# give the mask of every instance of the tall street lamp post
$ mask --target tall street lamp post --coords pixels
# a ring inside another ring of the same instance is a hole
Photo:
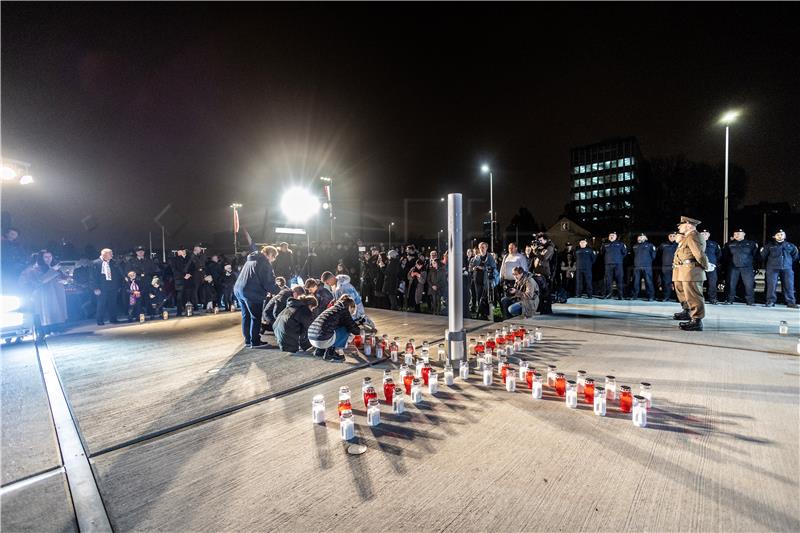
[[[392,248],[392,228],[395,224],[394,222],[390,222],[388,228],[388,247],[387,251]]]
[[[729,131],[730,125],[736,120],[740,113],[738,110],[732,110],[727,112],[721,117],[720,122],[725,125],[725,152],[724,175],[724,200],[723,243],[728,242],[728,229],[729,179]]]
[[[493,254],[494,250],[494,221],[493,198],[493,175],[491,170],[488,164],[482,164],[481,170],[484,174],[488,173],[490,182],[490,250]]]

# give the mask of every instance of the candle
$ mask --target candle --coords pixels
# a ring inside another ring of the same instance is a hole
[[[506,390],[509,392],[515,392],[516,388],[516,375],[512,372],[508,372],[505,379]]]
[[[632,409],[632,400],[631,387],[623,385],[620,386],[619,405],[621,411],[625,413],[630,413]]]
[[[523,346],[526,348],[530,348],[533,344],[533,340],[531,335],[528,331],[524,334],[523,341]]]
[[[405,348],[405,352],[408,354],[412,354],[412,356],[415,352],[415,348],[414,339],[412,338],[407,342]]]
[[[584,393],[584,399],[585,403],[592,405],[594,401],[595,391],[595,386],[593,378],[585,378]]]
[[[486,342],[485,346],[486,350],[486,353],[493,354],[495,350],[497,345],[495,340],[494,339],[490,337]]]
[[[498,359],[498,373],[501,377],[505,375],[509,366],[509,365],[505,356],[500,356]]]
[[[542,377],[540,373],[536,372],[533,375],[533,379],[530,386],[532,393],[532,399],[538,400],[542,398]]]
[[[576,382],[572,380],[568,380],[566,387],[566,403],[567,407],[573,409],[577,408],[577,391]]]
[[[369,400],[373,399],[377,399],[377,393],[374,387],[370,385],[364,392],[363,396],[365,407],[368,407]]]
[[[639,395],[646,399],[646,406],[647,410],[650,410],[652,406],[652,387],[650,383],[646,382],[640,382],[640,390]]]
[[[633,424],[638,427],[644,428],[647,424],[647,408],[646,404],[647,400],[643,397],[639,395],[635,395],[634,400],[632,418]]]
[[[403,382],[405,386],[405,390],[406,394],[411,394],[411,389],[413,382],[415,378],[413,374],[409,373],[404,376],[403,381]]]
[[[414,359],[413,355],[405,351],[404,356],[404,364],[408,365],[410,366],[414,364]]]
[[[473,357],[476,355],[475,351],[477,344],[476,340],[475,338],[471,338],[469,339],[468,350],[468,359],[469,357]]]
[[[487,365],[484,365],[483,374],[483,386],[491,386],[492,382],[492,374],[493,370],[491,364]]]
[[[444,381],[447,386],[452,386],[454,383],[454,372],[452,366],[448,360],[444,367]]]
[[[395,389],[395,385],[392,378],[388,378],[384,383],[383,387],[385,400],[388,406],[392,404],[393,394]]]
[[[350,389],[346,386],[342,386],[339,390],[338,409],[339,416],[341,417],[342,413],[346,411],[351,411],[352,409]]]
[[[422,386],[420,378],[414,378],[411,388],[411,401],[416,404],[422,401]]]
[[[401,414],[405,411],[404,404],[404,399],[403,392],[402,388],[398,386],[399,387],[395,387],[392,400],[392,409],[393,413],[397,414]]]
[[[547,386],[551,388],[555,386],[556,372],[556,365],[548,365],[548,370],[546,375],[547,379]]]
[[[391,373],[391,369],[386,369],[383,371],[382,384],[385,384],[387,380],[391,380],[392,378]]]
[[[383,345],[379,343],[376,347],[376,358],[381,359],[384,357],[384,350]]]
[[[516,338],[515,339],[513,345],[514,352],[518,352],[521,351],[522,347],[522,342],[520,339]]]
[[[535,342],[541,342],[543,338],[543,334],[540,328],[536,326],[534,334],[534,338]]]
[[[422,380],[425,385],[429,385],[429,377],[432,369],[430,364],[428,363],[424,363],[421,370],[421,374]]]
[[[312,399],[312,419],[313,423],[318,424],[325,423],[325,403],[324,396],[320,394],[321,395],[315,395]]]
[[[162,320],[167,320],[169,318],[169,314],[166,310],[162,312]]]
[[[362,345],[363,344],[362,337],[361,335],[355,335],[353,341],[353,343],[356,348],[360,348]]]
[[[349,410],[342,413],[340,419],[340,424],[341,436],[342,440],[348,441],[354,438],[354,423],[352,411]]]
[[[524,379],[528,385],[529,389],[532,389],[533,379],[534,381],[534,374],[537,372],[533,369],[527,368],[524,377]]]
[[[361,389],[363,395],[366,391],[366,389],[372,385],[371,377],[363,377]]]
[[[140,313],[139,317],[139,321],[140,323],[144,323],[145,321],[145,315],[144,313]],[[215,313],[213,314],[217,314],[218,308],[215,307],[214,309]]]
[[[446,355],[445,346],[444,344],[440,344],[438,345],[437,354],[437,359],[438,361],[442,361],[446,359]]]
[[[556,392],[558,396],[564,396],[566,392],[566,386],[567,384],[564,373],[558,372],[556,376],[554,383],[554,387]],[[577,396],[577,390],[576,393]]]
[[[607,407],[606,392],[603,386],[595,386],[593,402],[593,410],[595,415],[600,416],[606,416]]]
[[[576,378],[577,388],[578,394],[582,394],[583,392],[584,383],[586,375],[586,371],[582,370],[578,370],[577,373]]]
[[[390,345],[390,356],[393,363],[397,363],[399,359],[398,354],[399,356],[399,338],[396,336]]]
[[[779,324],[779,334],[782,335],[788,335],[789,329],[787,321],[782,320]],[[788,273],[791,275],[791,272]]]
[[[464,381],[468,380],[470,371],[469,362],[468,360],[461,360],[459,363],[459,371],[460,379],[464,380]]]
[[[371,398],[367,407],[367,422],[369,426],[374,427],[380,425],[380,407],[377,398]]]
[[[526,371],[527,373],[529,367],[529,363],[526,361],[520,361],[518,370],[519,380],[522,381],[522,380],[526,380]]]
[[[429,373],[427,382],[429,394],[433,395],[438,393],[438,374],[435,370],[431,370]]]
[[[366,356],[371,356],[372,352],[372,348],[370,343],[366,341],[363,345],[363,349],[365,357]]]
[[[612,401],[616,400],[616,385],[615,376],[611,375],[607,375],[605,378],[605,383],[606,397],[608,401]]]

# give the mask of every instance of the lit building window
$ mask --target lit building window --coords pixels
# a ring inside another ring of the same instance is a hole
[[[619,159],[618,161],[618,165],[621,167],[624,166],[624,159]]]
[[[630,166],[631,162],[631,159],[629,158],[625,158],[625,164],[626,166]]]
[[[609,169],[610,167],[610,163],[612,162],[608,161],[605,161],[604,163],[604,167],[605,169]]]
[[[608,188],[609,189],[605,189],[605,196],[607,196],[607,197],[612,195],[612,189]]]
[[[630,161],[631,165],[634,165],[635,163],[635,159],[634,157],[630,157]]]
[[[624,201],[624,205],[626,208],[630,208],[631,206],[631,202],[629,201]]]
[[[613,160],[612,162],[611,160],[611,168],[617,168],[617,160]]]

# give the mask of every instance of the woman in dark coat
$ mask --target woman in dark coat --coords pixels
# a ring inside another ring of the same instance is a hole
[[[387,254],[388,262],[385,268],[384,275],[383,292],[389,300],[391,310],[399,310],[398,299],[398,291],[400,280],[401,267],[399,258],[396,250],[390,250]]]
[[[62,328],[67,319],[67,311],[65,285],[69,278],[60,270],[60,266],[54,259],[52,253],[46,250],[41,250],[35,257],[35,263],[23,271],[20,277],[20,285],[30,292],[37,326],[41,335],[45,335],[56,332]]]
[[[330,361],[344,361],[344,356],[337,353],[337,350],[345,347],[350,334],[356,335],[360,333],[360,329],[353,317],[356,311],[356,303],[350,295],[343,295],[330,307],[322,312],[312,323],[308,330],[308,338],[312,346],[316,347],[315,356],[322,357]]]
[[[427,275],[427,271],[425,267],[425,261],[420,258],[408,272],[407,279],[408,279],[407,302],[408,307],[413,307],[415,312],[420,313],[420,305],[423,300],[423,296]]]
[[[318,303],[315,297],[310,295],[303,295],[296,298],[290,297],[285,308],[278,316],[273,325],[273,330],[281,351],[293,353],[311,348],[311,344],[308,339],[308,331],[314,319],[314,311]]]

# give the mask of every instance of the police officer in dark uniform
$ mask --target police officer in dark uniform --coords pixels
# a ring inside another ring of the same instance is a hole
[[[151,285],[152,278],[158,274],[158,269],[155,263],[148,257],[146,257],[146,249],[142,246],[137,246],[134,250],[135,256],[125,264],[125,272],[135,271],[137,278],[137,283],[142,290],[148,290]]]
[[[175,292],[175,301],[177,309],[177,316],[183,316],[188,295],[187,292],[188,288],[187,281],[185,277],[188,262],[187,255],[187,250],[185,246],[179,246],[174,257],[169,258],[169,265],[173,275],[173,280]]]
[[[642,232],[637,238],[637,243],[632,247],[634,259],[633,286],[631,298],[638,299],[642,275],[644,277],[646,288],[648,301],[654,301],[654,290],[652,268],[653,262],[656,256],[656,249],[654,245],[647,240],[647,236]]]
[[[593,293],[592,269],[596,259],[596,252],[588,246],[588,242],[586,238],[581,238],[579,242],[579,248],[575,251],[576,271],[576,297],[581,297],[585,289],[588,298],[592,299]]]
[[[708,300],[710,304],[718,305],[717,291],[718,277],[718,273],[716,269],[720,266],[722,251],[720,246],[716,241],[710,240],[710,232],[706,229],[700,232],[706,243],[706,247],[705,251],[709,263],[715,265],[715,269],[710,271],[706,271],[706,275],[708,282]]]
[[[784,298],[788,308],[797,308],[794,291],[794,279],[793,264],[798,261],[798,247],[786,241],[786,234],[781,228],[774,233],[774,241],[765,245],[761,252],[766,270],[766,302],[765,307],[774,307],[777,300],[776,292],[778,279],[780,277]]]
[[[660,273],[662,292],[662,301],[666,302],[671,299],[672,289],[673,265],[673,258],[678,246],[676,239],[676,233],[673,232],[668,235],[668,242],[662,243],[658,249],[658,254],[661,258],[661,269]]]
[[[724,252],[727,266],[728,296],[727,305],[733,304],[739,279],[741,278],[745,291],[747,306],[755,306],[754,297],[755,280],[754,271],[759,251],[757,243],[745,238],[745,230],[739,229],[734,232],[733,239],[726,244]]]
[[[201,304],[199,292],[204,283],[206,263],[206,258],[204,252],[204,248],[199,244],[194,246],[192,254],[187,263],[184,277],[187,281],[188,297],[188,302],[196,307]]]
[[[617,232],[611,232],[608,237],[608,241],[603,244],[601,250],[604,259],[605,273],[605,294],[604,298],[608,299],[612,297],[613,287],[613,280],[617,282],[617,299],[622,300],[624,295],[624,276],[623,263],[624,259],[627,254],[627,247],[621,242],[617,240]]]

